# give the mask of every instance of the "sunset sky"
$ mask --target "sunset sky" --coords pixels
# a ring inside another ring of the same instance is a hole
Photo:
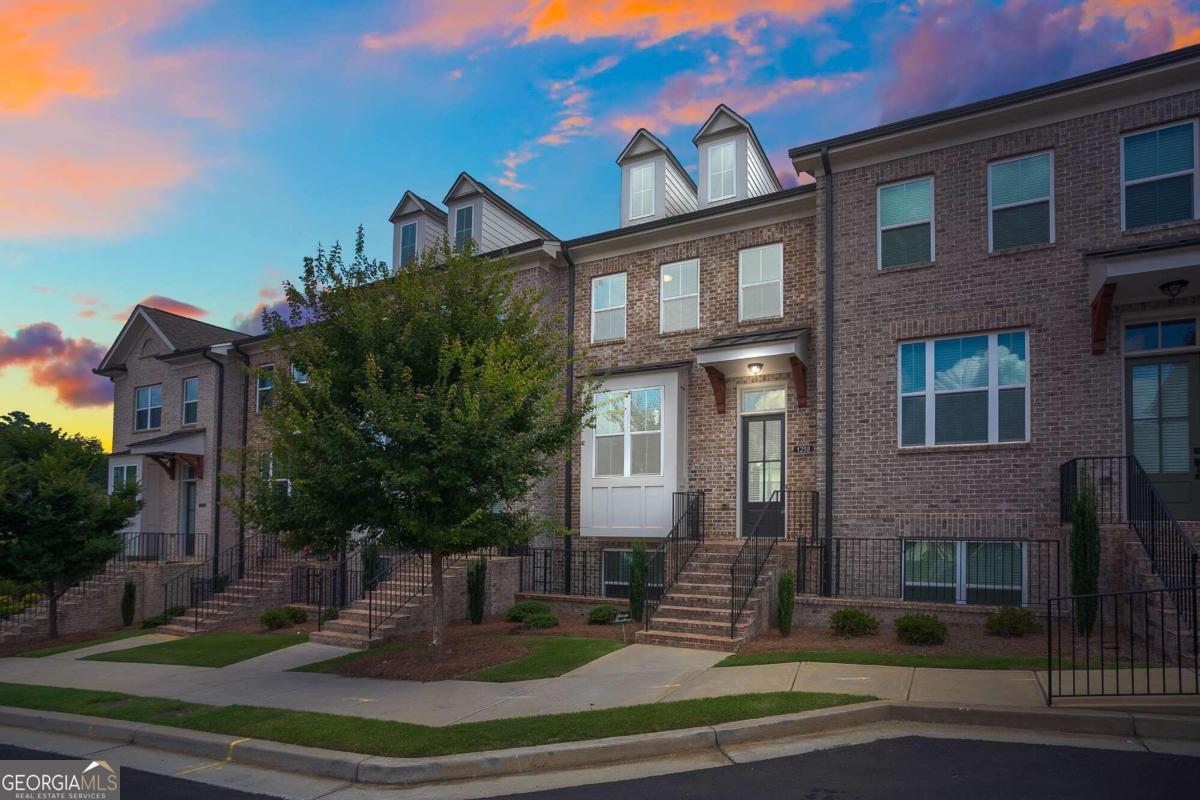
[[[278,286],[320,242],[347,241],[362,222],[372,255],[390,257],[389,213],[406,188],[439,201],[459,171],[468,170],[562,238],[616,227],[619,179],[614,159],[634,129],[644,125],[664,139],[693,173],[696,159],[690,139],[715,104],[723,101],[752,120],[784,185],[794,185],[785,150],[808,141],[1073,75],[1200,41],[1200,2],[1124,0],[882,3],[845,0],[488,0],[293,2],[198,0],[0,0],[0,413],[17,408],[69,430],[111,439],[111,385],[91,373],[135,302],[144,302],[231,328],[255,324],[257,304],[278,300]]]

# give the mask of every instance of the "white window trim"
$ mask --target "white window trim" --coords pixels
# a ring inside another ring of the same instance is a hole
[[[708,201],[713,202],[728,199],[735,197],[737,192],[736,177],[736,170],[737,152],[736,140],[729,140],[722,142],[710,144],[708,148]],[[723,175],[727,172],[731,174],[733,189],[727,194],[714,197],[713,190],[714,186],[713,155],[715,149],[729,147],[733,149],[733,156],[728,170],[721,170],[719,174]]]
[[[1031,332],[1024,328],[1013,328],[982,333],[967,333],[898,342],[896,348],[897,360],[896,443],[900,449],[937,448],[955,448],[1028,443],[1031,439],[1032,351]],[[986,389],[988,400],[988,440],[984,442],[972,442],[935,444],[936,397],[940,395],[984,392],[984,388],[940,390],[935,389],[936,366],[934,362],[934,343],[941,341],[987,336],[988,382]],[[997,337],[1003,333],[1024,333],[1026,354],[1025,384],[999,384],[997,352]],[[1025,434],[1022,440],[999,440],[999,426],[998,405],[1000,389],[1025,388]],[[925,390],[903,393],[903,364],[901,355],[904,345],[925,343]],[[903,398],[925,396],[925,443],[916,445],[903,445]]]
[[[626,338],[628,331],[627,304],[628,296],[628,274],[623,272],[611,273],[593,278],[591,288],[591,343],[618,341]],[[614,277],[620,275],[625,275],[625,300],[622,304],[604,308],[596,308],[596,284],[600,281]],[[596,336],[596,313],[604,311],[612,311],[618,309],[622,309],[624,322],[622,336],[598,340]]]
[[[199,424],[199,379],[196,375],[182,379],[181,386],[181,426],[187,426]],[[196,385],[196,399],[192,401],[187,400],[187,393],[186,386],[189,381],[194,381]],[[196,408],[196,419],[191,422],[186,422],[187,412],[187,408],[189,404],[194,404]]]
[[[698,257],[679,261],[665,263],[660,265],[660,275],[659,279],[660,301],[659,313],[660,319],[660,333],[675,333],[683,331],[700,329],[700,262]],[[666,268],[693,263],[696,265],[696,292],[669,298],[665,297],[663,291],[664,282],[663,277]],[[674,329],[669,331],[665,329],[665,309],[667,301],[680,301],[692,297],[696,297],[697,317],[697,324],[693,326]]]
[[[774,243],[745,248],[738,251],[738,316],[739,322],[751,322],[764,320],[779,319],[784,316],[784,279],[785,269],[783,247],[783,243]],[[754,250],[764,249],[769,247],[777,247],[780,251],[780,275],[778,280],[779,290],[779,303],[780,313],[776,315],[747,318],[744,312],[744,290],[749,287],[765,285],[776,281],[761,281],[749,284],[744,283],[742,277],[742,254]]]
[[[909,264],[884,267],[882,263],[882,233],[886,230],[898,229],[928,223],[930,232],[930,257],[929,262],[912,262],[916,263],[936,263],[936,228],[934,221],[936,214],[936,195],[935,176],[931,174],[877,186],[876,195],[876,235],[877,269],[882,270],[903,268]],[[928,180],[930,185],[930,210],[928,219],[924,220],[888,226],[884,227],[881,222],[881,192],[886,189]]]
[[[1197,169],[1200,165],[1200,134],[1196,120],[1178,120],[1168,123],[1151,127],[1128,131],[1121,134],[1119,144],[1120,172],[1120,189],[1121,231],[1133,230],[1138,231],[1156,227],[1160,224],[1176,224],[1174,223],[1161,223],[1129,229],[1126,220],[1126,187],[1162,180],[1183,175],[1193,175],[1193,212],[1192,219],[1197,219],[1197,215],[1200,211],[1200,174]],[[1192,126],[1193,150],[1193,167],[1189,170],[1185,170],[1129,181],[1125,180],[1125,140],[1130,137],[1178,126],[1187,125]]]
[[[955,604],[962,605],[967,604],[967,590],[972,586],[968,584],[967,573],[967,548],[970,543],[1001,544],[1019,544],[1021,553],[1021,582],[1020,587],[1022,608],[1029,603],[1029,549],[1028,542],[1014,539],[975,540],[950,540],[933,538],[911,537],[901,539],[901,591],[902,597],[907,586],[924,587],[934,586],[943,587],[948,584],[933,581],[908,583],[905,573],[906,557],[906,546],[908,542],[949,542],[955,544]],[[977,584],[973,588],[1014,588],[1007,585],[997,584]]]
[[[262,404],[262,396],[263,392],[269,392],[273,391],[273,383],[274,379],[272,374],[271,381],[271,386],[264,388],[263,383],[263,375],[256,376],[255,397],[255,408],[256,412],[261,412],[263,407]],[[260,365],[259,370],[273,373],[275,368],[273,364]]]
[[[600,390],[596,394],[613,393],[622,393],[624,397],[624,417],[623,432],[619,434],[598,434],[593,427],[593,455],[591,459],[592,477],[598,480],[653,477],[664,477],[666,432],[665,421],[667,395],[665,385],[656,384],[628,389]],[[651,431],[632,431],[631,394],[636,391],[644,391],[658,389],[661,397],[659,429]],[[632,473],[632,436],[659,433],[660,448],[659,453],[659,471],[651,473]],[[596,475],[596,459],[599,453],[598,440],[621,436],[623,441],[623,475]]]
[[[290,497],[292,493],[292,483],[290,478],[275,478],[275,464],[273,454],[268,455],[268,462],[267,477],[270,482],[276,484],[286,484],[285,494]]]
[[[161,383],[136,387],[134,391],[134,415],[133,426],[134,430],[138,432],[161,429],[162,399]],[[150,424],[151,420],[151,415],[149,412],[156,408],[160,410],[160,424],[156,426]],[[147,411],[147,427],[139,427],[137,421],[139,412],[144,410]],[[159,387],[159,401],[158,405],[149,404],[152,393],[149,391],[156,387]],[[138,395],[142,389],[147,390],[148,404],[144,407],[139,405]]]
[[[308,383],[309,379],[308,375],[300,370],[295,364],[290,364],[292,380],[299,385],[304,385]]]
[[[136,463],[130,464],[115,464],[110,467],[110,477],[109,494],[113,493],[118,489],[116,475],[118,469],[124,473],[132,468],[134,475],[134,482],[140,485],[140,469]],[[125,483],[129,480],[126,478]],[[140,487],[139,489],[139,497],[140,495]]]
[[[417,241],[417,221],[412,221],[401,226],[400,237],[400,263],[396,266],[402,266],[406,265],[405,258],[404,236],[406,231],[411,228],[413,232],[412,259],[408,263],[414,263],[416,260],[416,256],[418,248]]]
[[[460,227],[461,215],[465,212],[469,212],[470,216],[470,226],[466,229],[467,239],[474,240],[475,221],[474,208],[474,204],[468,204],[455,209],[454,244],[456,252],[461,250],[466,243],[465,241],[460,245],[459,238],[461,233],[465,231]]]
[[[994,250],[993,233],[993,219],[995,211],[1037,204],[1048,200],[1049,226],[1049,242],[1037,244],[1053,244],[1056,240],[1055,209],[1055,166],[1053,150],[1044,150],[990,162],[987,166],[988,200],[988,253],[1001,252],[1019,248],[1006,248],[1001,251]],[[1049,158],[1049,188],[1047,197],[997,205],[992,204],[992,167],[1039,156],[1046,154]]]
[[[635,220],[653,216],[655,212],[655,183],[656,175],[653,161],[647,163],[631,166],[629,173],[629,220]],[[649,197],[649,210],[636,215],[632,212],[634,207],[633,200],[635,194],[644,194],[647,189],[635,189],[634,175],[639,173],[643,170],[649,170],[650,180]]]

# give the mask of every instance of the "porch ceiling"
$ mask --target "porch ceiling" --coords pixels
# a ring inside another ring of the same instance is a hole
[[[727,378],[751,377],[749,365],[753,363],[761,363],[763,367],[760,374],[772,374],[788,372],[792,367],[793,357],[807,365],[809,331],[806,327],[719,337],[694,348],[697,363],[707,369],[715,369]]]
[[[1200,238],[1188,238],[1096,252],[1086,254],[1089,274],[1089,297],[1093,301],[1105,291],[1110,292],[1112,305],[1121,305],[1162,300],[1167,298],[1160,287],[1164,284],[1179,280],[1187,281],[1188,285],[1176,297],[1186,297],[1200,294]],[[1113,289],[1105,290],[1106,285],[1113,285]]]

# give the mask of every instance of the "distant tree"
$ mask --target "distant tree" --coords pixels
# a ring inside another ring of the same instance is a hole
[[[49,600],[49,636],[58,636],[57,602],[62,593],[80,580],[97,572],[123,547],[119,532],[140,509],[136,485],[125,486],[109,495],[106,483],[107,458],[99,440],[78,435],[68,435],[46,423],[34,423],[27,414],[17,411],[0,417],[0,577],[41,585]]]
[[[430,555],[435,647],[444,640],[443,558],[486,547],[521,544],[553,523],[531,516],[523,502],[578,439],[587,405],[571,408],[565,402],[567,359],[561,320],[544,317],[539,293],[515,290],[513,270],[505,259],[483,259],[470,247],[459,253],[444,245],[407,268],[393,272],[385,263],[367,258],[360,227],[352,260],[345,264],[339,246],[306,259],[299,284],[285,284],[288,318],[268,313],[263,321],[282,357],[304,375],[301,382],[287,369],[275,369],[272,402],[263,415],[266,434],[259,469],[252,469],[242,516],[261,530],[286,534],[292,543],[329,553],[347,544],[353,532],[375,543]],[[280,491],[273,479],[291,478],[290,492]]]

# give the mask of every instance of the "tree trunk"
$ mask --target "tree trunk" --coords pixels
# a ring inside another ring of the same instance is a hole
[[[443,577],[443,555],[434,551],[431,555],[432,614],[432,625],[433,629],[432,644],[435,648],[440,648],[444,642],[446,624],[444,602]]]
[[[48,634],[50,638],[57,638],[58,634],[57,615],[57,606],[58,596],[56,590],[56,586],[54,581],[47,581],[47,591],[49,600],[48,611]]]

